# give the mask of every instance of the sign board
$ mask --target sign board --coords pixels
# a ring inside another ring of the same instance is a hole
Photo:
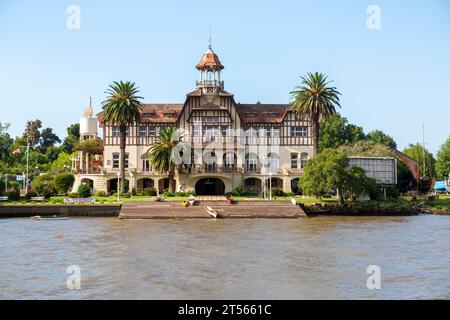
[[[73,204],[90,203],[95,203],[96,201],[96,199],[88,198],[65,198],[64,201],[65,204]]]

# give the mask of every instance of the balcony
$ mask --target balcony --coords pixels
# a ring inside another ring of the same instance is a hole
[[[196,81],[197,88],[198,87],[218,87],[223,89],[224,87],[224,81],[212,80],[202,80],[200,81]]]
[[[191,174],[200,173],[242,173],[243,169],[242,168],[238,168],[234,166],[212,165],[194,165],[190,166],[185,169],[185,173]]]

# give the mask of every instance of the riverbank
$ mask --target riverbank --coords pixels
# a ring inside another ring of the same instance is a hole
[[[50,217],[54,216],[63,217],[118,217],[121,209],[121,205],[2,205],[0,208],[0,218],[25,218],[35,216]]]

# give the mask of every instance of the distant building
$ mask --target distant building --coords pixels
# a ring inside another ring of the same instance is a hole
[[[378,185],[388,186],[392,186],[397,185],[397,159],[393,157],[350,157],[350,166],[358,166],[362,168],[366,171],[366,175],[371,178],[375,179]]]

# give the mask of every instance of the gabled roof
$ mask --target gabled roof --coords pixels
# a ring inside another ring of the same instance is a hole
[[[181,114],[184,104],[144,104],[143,109],[141,123],[162,123],[175,124],[178,120]],[[97,115],[100,125],[100,126],[104,127],[103,120],[103,112],[101,112]]]
[[[286,104],[263,104],[259,103],[255,104],[242,104],[238,103],[240,104],[236,104],[236,109],[242,121],[247,124],[256,123],[281,124],[283,121],[287,113],[291,109],[290,105]]]

